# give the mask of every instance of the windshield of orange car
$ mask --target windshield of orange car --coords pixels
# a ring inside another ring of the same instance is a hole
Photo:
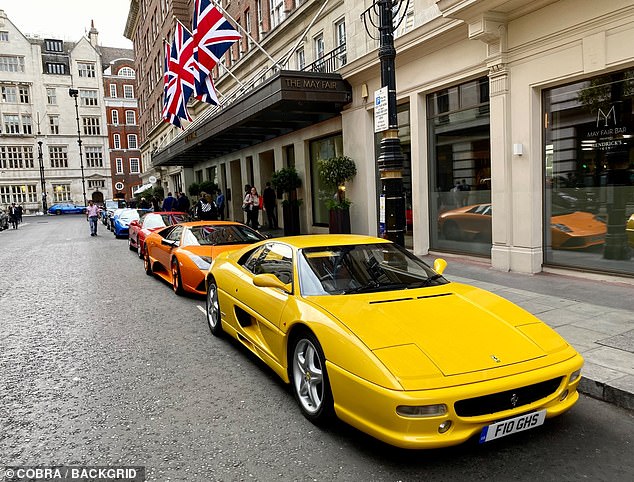
[[[246,226],[240,225],[202,225],[191,227],[183,236],[182,246],[213,245],[250,244],[264,239],[260,234]]]
[[[436,273],[421,260],[396,244],[388,243],[366,244],[318,247],[302,249],[298,258],[298,268],[301,294],[305,296],[336,294],[350,294],[418,288],[448,283],[445,279]]]

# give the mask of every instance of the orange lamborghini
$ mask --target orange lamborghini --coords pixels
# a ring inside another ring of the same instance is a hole
[[[259,233],[243,224],[229,221],[198,221],[177,224],[149,234],[145,240],[144,253],[144,266],[146,274],[160,277],[171,284],[175,293],[180,295],[185,291],[202,295],[206,294],[205,281],[205,276],[213,260],[219,253],[244,247],[265,238]]]

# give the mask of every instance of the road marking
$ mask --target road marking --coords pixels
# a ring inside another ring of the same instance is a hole
[[[204,314],[206,315],[206,311],[205,308],[201,307],[203,306],[197,305],[196,305],[199,310]]]

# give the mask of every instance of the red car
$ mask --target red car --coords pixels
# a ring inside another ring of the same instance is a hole
[[[181,212],[151,212],[144,215],[138,220],[132,221],[129,226],[129,246],[130,250],[136,250],[138,254],[139,258],[143,259],[145,254],[144,252],[145,240],[148,235],[162,228],[176,224],[191,221],[190,217],[187,213]]]

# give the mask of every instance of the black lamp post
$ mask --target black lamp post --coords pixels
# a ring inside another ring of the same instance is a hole
[[[380,152],[377,163],[381,179],[381,194],[385,199],[385,228],[384,237],[402,246],[404,245],[405,219],[405,202],[403,186],[402,173],[404,159],[398,134],[398,125],[396,103],[396,90],[394,32],[404,18],[408,8],[409,0],[375,0],[371,6],[361,14],[367,32],[370,37],[380,41],[379,50],[379,55],[381,70],[381,87],[387,87],[388,127],[382,133]],[[368,28],[368,21],[380,32],[377,39]],[[402,9],[403,14],[398,24],[394,26],[394,16],[399,14]]]
[[[42,195],[42,210],[43,214],[46,214],[48,209],[47,202],[46,190],[44,172],[44,168],[42,147],[43,141],[38,141],[38,156],[40,172],[40,176]]]
[[[86,192],[84,172],[83,156],[82,151],[82,143],[80,131],[80,127],[78,109],[78,102],[77,100],[79,93],[78,89],[69,88],[69,95],[74,98],[76,115],[77,130],[79,151],[81,172],[82,183],[83,189],[83,196],[84,206],[87,206]]]

